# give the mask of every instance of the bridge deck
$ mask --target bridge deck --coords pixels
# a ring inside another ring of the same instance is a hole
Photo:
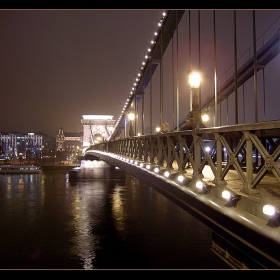
[[[273,217],[268,216],[263,213],[263,208],[265,204],[270,204],[279,209],[280,207],[280,183],[276,177],[269,171],[251,192],[245,192],[243,187],[244,183],[239,179],[240,177],[234,169],[230,169],[224,179],[223,185],[213,183],[214,176],[210,166],[206,165],[202,172],[203,180],[210,188],[205,191],[200,191],[196,189],[195,184],[197,180],[193,173],[193,168],[187,166],[184,171],[185,181],[181,183],[176,180],[178,169],[174,161],[170,170],[172,175],[167,179],[162,172],[167,168],[156,174],[151,168],[147,168],[149,163],[142,165],[133,163],[129,157],[120,157],[113,153],[95,150],[92,150],[91,153],[111,164],[120,168],[141,181],[146,182],[157,189],[162,194],[187,211],[210,228],[218,235],[227,240],[227,244],[231,244],[240,251],[244,253],[243,256],[250,256],[258,263],[267,268],[280,268],[279,252],[280,246],[280,223],[279,216]],[[227,189],[240,196],[235,199],[227,201],[222,197],[222,192]],[[246,173],[242,167],[242,172]]]
[[[267,173],[263,179],[260,182],[254,192],[249,194],[241,192],[242,186],[242,182],[238,176],[235,170],[230,170],[225,178],[227,183],[226,188],[227,188],[235,193],[244,197],[249,197],[255,200],[263,201],[269,203],[273,204],[280,208],[280,183],[273,174]],[[203,180],[211,185],[214,178],[213,174],[209,166],[206,166],[203,171],[204,176]],[[187,177],[191,177],[193,170],[190,166],[186,169],[187,173]],[[175,172],[177,169],[176,162],[173,166]]]

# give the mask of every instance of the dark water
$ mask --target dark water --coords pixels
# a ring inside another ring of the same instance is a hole
[[[148,185],[129,176],[124,180],[104,180],[69,182],[67,173],[47,173],[46,174],[10,175],[0,175],[0,235],[0,269],[153,269],[229,269],[231,268],[210,250],[212,235],[211,230]],[[24,180],[24,184],[19,184],[20,177]]]

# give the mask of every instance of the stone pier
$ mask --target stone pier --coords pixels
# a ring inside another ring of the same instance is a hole
[[[122,170],[102,160],[81,160],[81,165],[70,170],[69,175],[69,180],[73,180],[92,179],[125,179],[126,175],[126,173]]]

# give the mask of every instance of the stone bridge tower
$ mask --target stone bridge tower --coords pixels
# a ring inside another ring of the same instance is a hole
[[[112,132],[114,127],[115,121],[111,115],[83,115],[82,118],[81,122],[83,125],[83,154],[87,148],[95,143],[106,141],[108,139]]]

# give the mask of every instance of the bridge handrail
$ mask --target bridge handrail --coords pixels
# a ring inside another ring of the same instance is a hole
[[[191,165],[193,172],[192,176],[199,179],[204,178],[203,171],[206,166],[210,166],[213,177],[213,184],[217,185],[226,185],[226,176],[230,170],[234,170],[238,179],[241,180],[241,191],[245,193],[251,193],[268,172],[274,175],[276,179],[280,182],[280,171],[277,161],[280,156],[280,120],[275,121],[246,124],[231,125],[219,127],[207,128],[197,128],[193,130],[178,131],[161,134],[138,136],[110,141],[95,145],[87,149],[86,153],[96,150],[104,151],[127,157],[131,160],[141,162],[152,166],[184,173],[187,167]],[[206,151],[205,147],[210,147],[210,151]]]

